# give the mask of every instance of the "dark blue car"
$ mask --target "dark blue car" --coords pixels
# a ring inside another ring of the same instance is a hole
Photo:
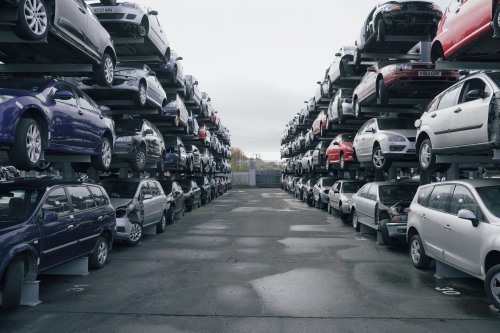
[[[19,305],[23,282],[34,281],[38,274],[52,267],[82,256],[89,256],[89,265],[93,268],[100,268],[104,265],[116,231],[116,221],[115,212],[104,189],[100,185],[42,179],[7,181],[0,184],[0,286],[2,290],[2,308],[10,308]]]
[[[187,167],[187,153],[184,145],[181,139],[175,136],[165,136],[165,151],[164,166],[165,170],[185,170]]]
[[[115,138],[113,121],[104,115],[97,104],[85,94],[73,86],[63,81],[52,79],[0,79],[0,150],[7,151],[11,164],[18,169],[29,170],[42,166],[46,155],[76,154],[81,155],[90,155],[93,168],[100,170],[105,170],[109,169]]]

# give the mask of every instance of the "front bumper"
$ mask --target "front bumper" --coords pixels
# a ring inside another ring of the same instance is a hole
[[[114,239],[124,240],[128,240],[132,226],[132,224],[128,218],[126,217],[122,217],[124,218],[116,218],[116,238]]]
[[[391,222],[386,224],[387,225],[388,233],[391,238],[401,239],[402,240],[406,240],[407,223],[395,223]]]
[[[385,158],[394,159],[400,159],[413,161],[417,161],[418,159],[415,146],[415,142],[385,141],[382,148],[382,153]]]
[[[113,156],[117,158],[117,159],[130,160],[134,159],[137,148],[135,144],[131,142],[130,143],[120,142],[116,142],[114,147]]]

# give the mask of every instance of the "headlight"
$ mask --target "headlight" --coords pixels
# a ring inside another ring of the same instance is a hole
[[[348,146],[344,148],[347,150],[348,150],[352,151],[353,149],[353,147],[352,146]]]
[[[6,95],[0,95],[0,103],[3,103],[13,98],[14,98],[14,96]]]
[[[134,69],[128,69],[126,70],[120,70],[115,72],[115,74],[120,75],[131,75],[136,73],[136,70]]]
[[[136,9],[140,7],[137,4],[133,3],[126,2],[121,4],[121,5],[125,7],[135,8]]]
[[[388,135],[387,137],[389,142],[390,141],[405,142],[406,140],[406,138],[402,136],[396,135]]]
[[[413,69],[412,65],[410,64],[398,64],[396,65],[395,66],[395,70],[401,71],[404,70],[409,70]]]
[[[119,142],[132,142],[133,138],[132,136],[124,136],[122,137],[118,137],[116,141]]]
[[[385,12],[398,11],[402,10],[402,6],[398,4],[389,4],[383,9]]]

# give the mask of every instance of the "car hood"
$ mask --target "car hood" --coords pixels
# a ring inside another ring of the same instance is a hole
[[[415,129],[390,129],[392,130],[388,130],[380,131],[379,134],[384,135],[390,135],[397,134],[405,136],[407,138],[411,138],[409,137],[415,138],[417,133],[417,130]]]
[[[356,193],[342,193],[341,196],[342,197],[346,199],[347,200],[351,200],[353,196]]]
[[[28,91],[30,90],[25,90],[11,89],[1,88],[0,91],[0,95],[5,95],[17,97],[26,96],[38,97],[37,96],[39,93]]]
[[[19,229],[25,228],[25,225],[21,223],[23,222],[17,221],[2,221],[0,224],[0,236],[5,234],[10,233]]]
[[[126,206],[133,201],[133,199],[127,198],[110,198],[110,201],[114,209],[118,209],[117,208]]]

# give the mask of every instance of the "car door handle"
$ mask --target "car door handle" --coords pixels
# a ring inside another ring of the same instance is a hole
[[[459,109],[454,110],[454,113],[459,113],[463,110],[461,108],[457,108]]]
[[[426,215],[424,214],[423,214],[420,216],[424,219],[426,219]]]
[[[66,230],[73,230],[74,229],[74,225],[68,225],[66,228]]]
[[[79,115],[83,115],[83,113],[80,109],[78,112]]]
[[[438,115],[435,113],[434,113],[430,116],[433,118],[434,118]]]
[[[457,8],[455,11],[455,13],[458,13],[460,10],[460,8]]]
[[[450,226],[449,225],[445,225],[444,228],[447,230],[452,230]]]

